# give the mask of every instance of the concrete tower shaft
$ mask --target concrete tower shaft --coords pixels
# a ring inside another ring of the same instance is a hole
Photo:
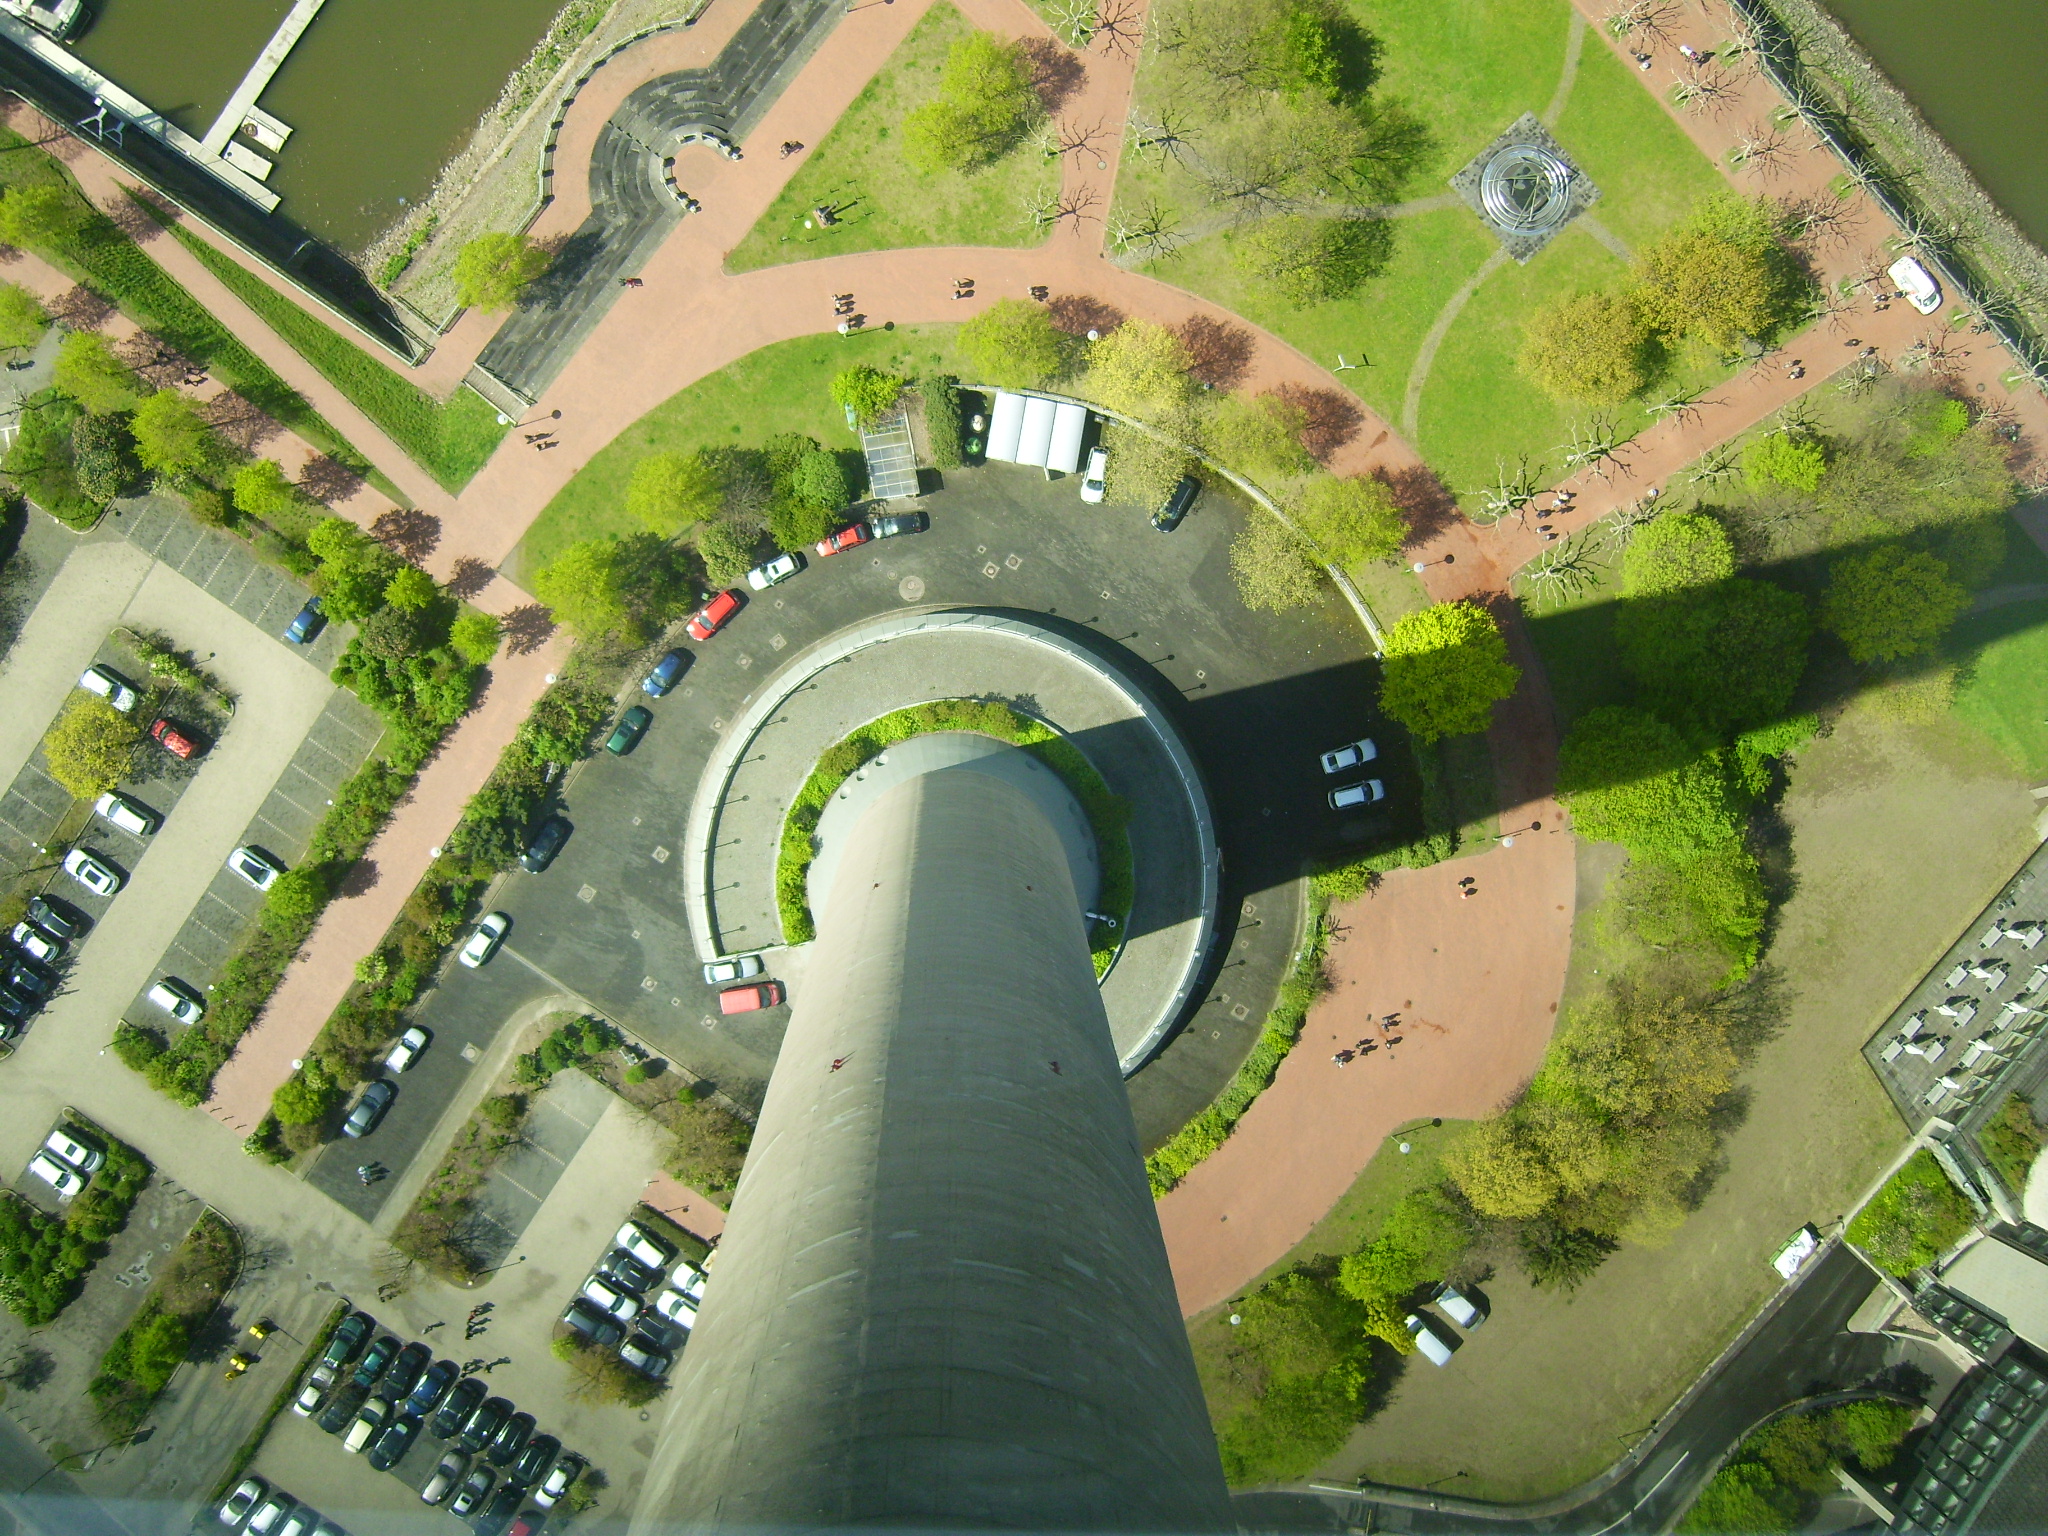
[[[1014,786],[984,773],[949,772],[912,779],[881,796],[849,834],[697,1326],[668,1397],[673,1405],[634,1523],[635,1532],[742,1526],[940,1525],[1064,1531],[1229,1529],[1228,1501],[1062,848],[1042,811]]]

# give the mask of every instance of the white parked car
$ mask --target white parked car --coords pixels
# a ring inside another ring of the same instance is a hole
[[[1923,315],[1930,315],[1938,309],[1943,301],[1940,286],[1922,263],[1910,255],[1898,259],[1888,268],[1888,275],[1916,311]]]
[[[551,1508],[567,1491],[585,1469],[586,1464],[580,1458],[573,1455],[564,1455],[555,1464],[541,1484],[531,1495],[533,1504],[543,1509]]]
[[[45,1152],[38,1151],[29,1162],[27,1171],[51,1186],[60,1201],[68,1201],[85,1188],[88,1181],[86,1177]]]
[[[463,947],[458,957],[462,965],[472,969],[480,967],[492,958],[509,929],[511,919],[504,912],[491,912],[481,919],[476,929]]]
[[[688,1272],[688,1277],[679,1288],[684,1295],[700,1304],[708,1281],[708,1273],[704,1270],[683,1266]]]
[[[761,974],[765,967],[759,955],[746,955],[726,958],[703,965],[703,975],[706,985],[718,985],[746,979]]]
[[[1099,446],[1092,450],[1086,465],[1080,492],[1082,502],[1097,505],[1103,501],[1106,489],[1107,449]]]
[[[413,1026],[406,1030],[388,1053],[384,1063],[387,1070],[395,1074],[408,1070],[427,1046],[431,1037],[423,1027]]]
[[[1405,1319],[1405,1326],[1414,1339],[1418,1351],[1436,1365],[1440,1367],[1450,1364],[1452,1357],[1452,1351],[1442,1338],[1432,1331],[1425,1320],[1419,1315],[1411,1313]]]
[[[1383,782],[1375,778],[1339,788],[1328,795],[1328,802],[1333,809],[1342,809],[1375,803],[1387,798]]]
[[[804,558],[799,552],[786,552],[773,559],[755,567],[747,572],[747,582],[753,590],[762,591],[789,579],[804,569]]]
[[[654,1236],[636,1222],[628,1221],[615,1234],[613,1246],[624,1250],[634,1258],[656,1269],[666,1269],[676,1255],[672,1245]]]
[[[1457,1324],[1468,1332],[1478,1327],[1484,1320],[1484,1316],[1472,1302],[1454,1287],[1445,1283],[1435,1300],[1435,1305]]]
[[[302,1417],[309,1417],[316,1411],[337,1378],[336,1369],[324,1362],[317,1365],[301,1389],[292,1406],[295,1414]]]
[[[105,1152],[82,1143],[60,1128],[54,1131],[45,1139],[44,1148],[63,1162],[81,1172],[89,1175],[105,1163]]]
[[[251,1477],[242,1481],[219,1509],[218,1516],[222,1523],[232,1526],[239,1525],[267,1490],[267,1485],[262,1479]]]
[[[593,1277],[584,1284],[580,1294],[600,1311],[623,1322],[630,1322],[639,1315],[642,1304],[638,1299],[599,1278]]]
[[[160,824],[160,819],[155,812],[116,792],[111,791],[99,797],[94,806],[95,814],[112,825],[137,837],[145,837],[153,833]]]
[[[1324,774],[1335,774],[1377,759],[1376,743],[1368,737],[1320,755]]]
[[[109,866],[84,849],[74,849],[64,857],[63,868],[69,876],[96,895],[108,897],[118,892],[123,883],[122,877]]]
[[[267,892],[284,871],[283,867],[260,850],[252,846],[243,846],[235,849],[227,861],[226,867],[258,891]]]
[[[316,1514],[301,1504],[291,1510],[282,1523],[276,1528],[272,1536],[311,1536],[318,1519]]]
[[[149,1002],[169,1014],[180,1024],[189,1025],[198,1023],[207,1011],[204,999],[190,987],[174,978],[165,977],[149,989],[147,996]]]
[[[24,921],[17,924],[10,933],[10,939],[17,948],[39,962],[50,963],[61,957],[64,947],[61,941],[53,938],[29,922]]]
[[[666,1289],[657,1298],[654,1304],[655,1312],[666,1321],[687,1331],[693,1328],[698,1308],[697,1301],[680,1290]]]
[[[80,678],[77,686],[104,699],[116,710],[125,713],[132,712],[139,700],[139,693],[117,673],[103,666],[96,666],[87,670]]]
[[[278,1526],[286,1512],[294,1507],[295,1502],[291,1497],[280,1492],[273,1492],[258,1507],[251,1516],[246,1529],[253,1536],[266,1536]]]
[[[673,1364],[673,1356],[644,1337],[636,1334],[619,1347],[619,1356],[624,1362],[654,1379],[659,1380],[666,1376]]]

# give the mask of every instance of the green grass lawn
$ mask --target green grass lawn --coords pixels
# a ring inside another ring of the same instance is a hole
[[[2048,602],[2037,601],[1994,609],[1965,618],[1950,635],[1949,650],[1972,658],[1953,707],[1960,717],[1983,732],[2033,781],[2048,775]]]
[[[182,227],[172,226],[169,232],[215,276],[448,491],[459,491],[490,456],[508,429],[499,423],[497,411],[473,391],[462,387],[445,403],[436,400],[206,241]]]
[[[567,545],[589,538],[638,532],[642,526],[624,509],[625,490],[634,465],[650,453],[722,446],[753,447],[779,432],[807,433],[829,449],[857,448],[858,441],[829,395],[829,382],[836,372],[862,362],[903,375],[959,370],[952,345],[956,327],[944,324],[797,339],[763,348],[684,389],[629,426],[591,460],[545,507],[515,551],[508,568],[515,579],[526,579]]]
[[[913,109],[934,97],[949,47],[974,29],[952,4],[935,4],[807,159],[763,217],[727,258],[727,269],[736,273],[784,263],[868,250],[952,245],[1025,246],[1041,244],[1049,232],[1028,222],[1025,205],[1058,189],[1060,167],[1026,144],[978,171],[921,176],[905,164],[898,145],[901,121]],[[841,211],[840,221],[829,229],[804,227],[812,209],[822,205]]]

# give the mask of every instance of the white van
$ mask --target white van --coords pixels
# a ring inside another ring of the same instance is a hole
[[[1411,1313],[1405,1318],[1405,1325],[1415,1341],[1418,1351],[1438,1367],[1449,1365],[1453,1356],[1449,1346],[1432,1330],[1421,1316]]]
[[[1905,256],[1894,262],[1888,269],[1888,275],[1916,311],[1925,316],[1934,313],[1942,304],[1942,293],[1939,285],[1923,264],[1911,256]]]
[[[1484,1320],[1484,1316],[1472,1302],[1450,1284],[1444,1284],[1435,1300],[1435,1305],[1459,1326],[1469,1332],[1478,1327]]]

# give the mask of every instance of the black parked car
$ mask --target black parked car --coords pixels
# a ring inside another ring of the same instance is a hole
[[[519,861],[525,871],[535,873],[543,872],[552,863],[571,834],[573,828],[565,818],[557,815],[548,817],[535,831]]]
[[[86,919],[67,905],[38,896],[30,899],[25,912],[27,919],[53,936],[68,942],[80,936],[89,925]]]
[[[495,1434],[486,1452],[487,1459],[492,1465],[503,1467],[513,1462],[530,1440],[536,1425],[533,1414],[518,1412],[510,1416]]]
[[[598,1267],[596,1274],[637,1295],[660,1283],[662,1272],[640,1261],[622,1249],[614,1249]]]
[[[359,1363],[351,1381],[352,1385],[363,1387],[366,1391],[373,1387],[400,1350],[398,1341],[389,1334],[379,1337],[370,1347]]]
[[[1200,483],[1194,476],[1183,476],[1167,499],[1151,517],[1152,526],[1159,531],[1170,532],[1178,527],[1194,504],[1200,489]]]
[[[406,1414],[397,1418],[377,1435],[368,1453],[368,1462],[377,1471],[389,1471],[409,1450],[421,1429],[421,1420],[415,1415]]]
[[[514,1483],[500,1489],[483,1513],[475,1518],[472,1526],[476,1536],[501,1536],[518,1511],[525,1496],[525,1489]]]
[[[417,1383],[431,1358],[431,1350],[423,1343],[413,1342],[405,1345],[395,1358],[382,1384],[382,1392],[396,1402],[405,1399]]]
[[[350,1138],[361,1138],[373,1132],[397,1094],[397,1086],[386,1080],[380,1079],[370,1083],[343,1123],[343,1133]]]
[[[7,957],[3,978],[6,985],[17,992],[39,998],[48,996],[55,988],[57,982],[54,974],[34,962],[22,957]]]
[[[566,1310],[561,1320],[564,1326],[594,1344],[603,1347],[615,1346],[624,1339],[624,1330],[616,1321],[600,1313],[580,1296]]]
[[[337,1370],[352,1361],[364,1346],[374,1327],[374,1321],[366,1313],[355,1311],[345,1316],[337,1326],[322,1355],[322,1363]]]
[[[559,1439],[550,1435],[541,1435],[532,1439],[520,1453],[508,1475],[509,1480],[523,1487],[531,1488],[541,1480],[561,1449]]]
[[[437,1438],[446,1439],[456,1436],[487,1393],[482,1379],[471,1377],[457,1382],[435,1415],[430,1426],[431,1433]]]
[[[424,1415],[433,1411],[457,1380],[461,1369],[454,1361],[441,1360],[428,1369],[411,1393],[405,1409],[409,1412]]]
[[[513,1412],[513,1405],[505,1399],[492,1396],[475,1409],[455,1440],[455,1448],[473,1455],[491,1441]]]
[[[351,1381],[340,1389],[330,1400],[318,1421],[319,1427],[328,1434],[339,1435],[351,1424],[368,1397],[370,1388]]]

